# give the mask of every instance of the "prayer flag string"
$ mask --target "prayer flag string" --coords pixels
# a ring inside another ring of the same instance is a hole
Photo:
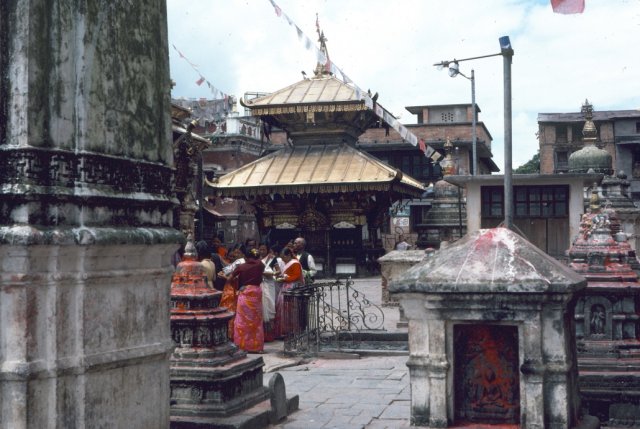
[[[196,85],[201,86],[204,82],[213,94],[213,99],[222,99],[229,100],[231,99],[228,94],[224,93],[212,84],[210,82],[200,71],[198,66],[187,58],[173,43],[172,45],[173,49],[177,52],[179,56],[187,62],[196,73],[198,73],[199,78],[195,81]]]
[[[356,93],[356,97],[364,101],[365,105],[370,109],[383,121],[400,134],[402,139],[416,147],[425,154],[425,156],[435,161],[441,159],[442,155],[426,144],[424,139],[418,137],[397,121],[395,117],[374,100],[372,98],[368,91],[364,91],[338,67],[336,66],[334,62],[328,59],[324,52],[317,47],[313,42],[275,2],[274,0],[268,0],[273,7],[277,17],[285,20],[289,26],[295,29],[298,39],[302,43],[306,50],[310,50],[314,52],[318,62],[322,65],[335,76],[340,78],[344,83],[353,87]],[[316,18],[316,27],[319,32],[319,22]]]

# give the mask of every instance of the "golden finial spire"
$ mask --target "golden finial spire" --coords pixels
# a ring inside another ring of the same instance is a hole
[[[597,138],[597,130],[595,125],[593,121],[593,106],[589,102],[587,98],[581,109],[581,112],[585,118],[585,122],[582,133],[585,146],[591,145],[595,145]]]
[[[319,20],[318,14],[316,12],[316,29],[318,34],[320,45],[320,50],[324,55],[326,59],[326,63],[324,65],[318,62],[314,71],[315,77],[321,77],[324,75],[330,74],[331,67],[330,66],[330,61],[328,51],[326,44],[327,39],[324,35],[324,32],[320,29]]]

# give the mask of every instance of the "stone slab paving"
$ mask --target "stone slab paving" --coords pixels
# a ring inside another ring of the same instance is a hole
[[[408,354],[389,356],[373,356],[364,355],[359,358],[347,359],[307,358],[284,356],[282,341],[265,344],[265,369],[264,380],[266,385],[276,370],[284,378],[287,396],[299,395],[299,409],[277,424],[269,426],[269,428],[296,429],[309,429],[324,428],[347,429],[355,428],[394,429],[410,428],[410,394],[408,369],[406,365]],[[398,307],[381,307],[381,280],[380,277],[354,280],[354,287],[372,302],[382,308],[385,316],[384,327],[387,332],[406,332],[406,328],[398,328],[399,312]]]
[[[352,428],[409,428],[410,402],[408,395],[409,379],[406,363],[408,356],[394,356],[388,357],[374,356],[348,360],[337,360],[319,359],[300,365],[288,367],[278,371],[285,380],[287,395],[300,395],[300,409],[292,414],[285,420],[269,427],[288,429],[302,428],[306,429],[325,428],[347,429]],[[265,382],[273,375],[266,373]]]

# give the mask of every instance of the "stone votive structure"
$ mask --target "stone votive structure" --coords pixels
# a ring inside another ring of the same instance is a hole
[[[446,247],[412,268],[389,285],[390,292],[398,298],[409,321],[409,366],[411,393],[411,423],[435,428],[454,427],[474,427],[498,424],[502,427],[551,428],[598,427],[597,418],[581,416],[573,328],[573,307],[577,293],[586,287],[587,280],[505,227],[477,231]]]
[[[640,312],[640,282],[630,263],[636,257],[630,256],[630,247],[625,234],[619,232],[619,222],[614,210],[600,208],[597,192],[594,188],[590,211],[581,217],[581,229],[568,252],[571,268],[585,277],[588,282],[585,294],[577,302],[575,315],[580,387],[583,403],[591,414],[606,422],[609,427],[640,427],[640,345],[639,334]]]
[[[189,239],[183,258],[172,278],[171,291],[171,334],[176,347],[170,360],[171,399],[170,416],[172,428],[223,427],[234,427],[232,416],[269,398],[269,391],[263,384],[263,357],[248,357],[246,352],[237,348],[227,337],[227,323],[234,315],[225,308],[219,306],[222,293],[208,287],[203,268],[197,260],[193,242]],[[268,414],[265,423],[254,422],[251,427],[265,427],[269,422]]]

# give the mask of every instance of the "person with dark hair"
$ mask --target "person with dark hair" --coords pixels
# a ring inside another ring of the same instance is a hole
[[[264,265],[260,259],[258,250],[254,248],[249,250],[245,258],[245,262],[237,266],[231,274],[230,280],[237,280],[239,288],[239,292],[237,300],[234,328],[233,341],[239,348],[248,352],[259,353],[263,353],[264,343],[263,316],[262,311],[262,294],[261,285],[264,269]]]
[[[206,241],[202,240],[196,243],[195,246],[197,253],[199,261],[203,267],[207,278],[207,283],[210,288],[214,289],[214,281],[217,277],[216,273],[217,273],[215,265],[211,258],[212,258],[212,254]]]
[[[172,256],[172,264],[175,270],[180,262],[182,261],[182,259],[185,249],[185,245],[183,244],[178,248]]]
[[[245,251],[248,252],[252,249],[256,249],[258,248],[256,240],[253,238],[247,238],[244,243]]]
[[[276,277],[276,281],[282,284],[282,292],[304,285],[304,279],[302,267],[300,263],[295,257],[293,252],[290,248],[286,247],[281,252],[282,265],[281,269],[281,274]],[[277,339],[285,336],[293,331],[294,327],[291,319],[283,317],[285,309],[284,298],[284,294],[280,293],[277,299],[276,306],[275,329]]]
[[[220,306],[225,308],[234,313],[236,310],[238,287],[237,279],[232,277],[231,275],[235,268],[245,262],[245,256],[241,249],[245,246],[236,245],[228,252],[228,256],[230,263],[221,270],[218,274],[225,282],[223,289],[223,294],[221,299]],[[234,321],[235,317],[229,320],[228,331],[228,337],[233,341],[234,329]]]

